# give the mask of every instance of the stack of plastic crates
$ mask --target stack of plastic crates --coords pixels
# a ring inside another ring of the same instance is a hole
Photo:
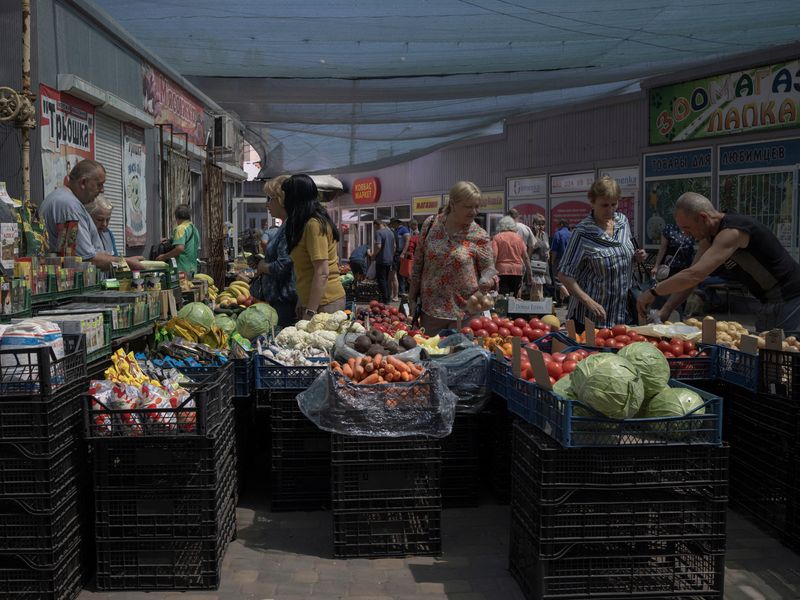
[[[800,399],[796,394],[800,393],[800,387],[793,392],[788,388],[772,387],[778,393],[754,392],[732,385],[726,385],[726,412],[729,418],[726,433],[731,449],[731,504],[788,546],[800,550]]]
[[[96,586],[98,590],[170,590],[215,589],[219,587],[222,561],[229,542],[236,537],[235,509],[238,498],[233,414],[228,385],[213,381],[195,387],[190,400],[173,410],[145,409],[134,412],[99,407],[88,398],[85,407],[87,436],[92,443],[95,510]],[[224,369],[225,376],[230,378],[231,369]]]
[[[714,445],[683,445],[593,448],[564,448],[532,426],[517,420],[513,428],[510,570],[527,598],[578,600],[593,598],[664,598],[723,599],[728,487],[728,448]]]
[[[442,505],[440,484],[441,464],[441,447],[438,439],[423,437],[389,438],[357,437],[333,434],[331,455],[334,556],[341,558],[358,557],[379,557],[441,554],[441,513]]]
[[[79,594],[83,584],[86,548],[83,541],[89,519],[86,494],[85,447],[82,441],[80,403],[77,399],[87,388],[84,336],[64,336],[65,356],[57,360],[49,347],[0,351],[0,598],[69,600]]]
[[[508,505],[510,494],[511,435],[512,431],[513,415],[507,410],[505,400],[494,394],[490,401],[480,416],[481,430],[486,433],[481,436],[482,446],[480,456],[482,477],[495,502]]]
[[[478,414],[457,413],[450,435],[441,439],[441,456],[442,460],[441,479],[442,500],[445,508],[478,506],[480,499],[479,459],[479,426],[481,419]]]
[[[271,445],[271,510],[276,511],[320,510],[330,507],[331,481],[331,434],[321,430],[300,411],[296,400],[297,390],[273,390],[269,392]]]

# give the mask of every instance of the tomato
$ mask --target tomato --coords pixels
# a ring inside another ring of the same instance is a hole
[[[545,327],[542,321],[537,317],[533,317],[529,322],[529,326],[533,329],[544,329]]]
[[[476,331],[482,328],[483,326],[482,320],[478,318],[474,318],[469,321],[468,326],[474,331]]]
[[[486,324],[493,322],[492,321],[491,319],[484,316],[483,316],[479,318],[481,323],[485,328]]]
[[[522,366],[520,374],[521,378],[528,380],[533,377],[533,373],[531,368],[529,364],[528,365],[524,365]]]
[[[507,328],[511,326],[512,325],[512,321],[508,318],[501,318],[499,321],[499,325]]]
[[[568,356],[563,353],[559,352],[555,352],[551,354],[553,361],[559,362],[563,362],[567,357]]]
[[[526,336],[523,336],[519,339],[521,339],[521,342],[523,345],[528,344],[532,341]]]
[[[498,333],[498,325],[492,321],[488,321],[488,322],[484,324],[483,328],[487,330],[490,334],[494,334]]]
[[[522,328],[527,327],[528,323],[525,319],[521,318],[517,318],[513,321],[513,325],[517,327]]]
[[[595,342],[595,346],[600,347],[605,347],[608,341],[607,339],[596,338]]]
[[[500,326],[502,327],[499,327],[497,332],[500,336],[504,338],[509,336],[510,332],[508,328],[504,326]]]
[[[596,338],[598,339],[602,339],[604,340],[610,337],[612,337],[612,332],[610,329],[606,328],[601,328],[600,330],[596,332]]]
[[[682,354],[677,357],[679,358],[689,358],[691,357],[687,354]]]
[[[627,326],[623,325],[616,325],[610,329],[613,336],[614,337],[627,334]]]
[[[669,352],[671,352],[671,348],[672,348],[669,342],[665,340],[661,340],[657,342],[657,348],[664,353]]]
[[[478,337],[488,337],[489,334],[488,333],[485,329],[480,329],[476,331],[475,332],[475,336]]]
[[[615,336],[615,341],[624,345],[629,345],[632,341],[629,335],[620,335],[619,336]]]
[[[571,373],[575,369],[577,365],[577,361],[567,359],[562,364],[562,370],[563,374],[567,374]]]
[[[697,350],[695,345],[694,342],[688,340],[683,342],[684,352],[688,354],[689,352]]]
[[[645,341],[645,337],[637,333],[633,332],[629,335],[629,336],[632,342],[641,342]]]
[[[543,352],[541,353],[544,361],[546,363],[552,362],[553,360],[552,356],[549,353]]]
[[[371,300],[369,304],[370,309],[371,308],[377,307],[381,304],[380,303],[378,300]]]
[[[460,333],[461,333],[468,336],[473,334],[475,330],[470,327],[465,327],[461,328]]]
[[[672,352],[666,351],[668,352],[664,352],[665,359],[666,358],[675,358],[675,356]]]
[[[672,344],[671,347],[670,351],[675,357],[679,357],[683,352],[683,345],[682,343],[678,343],[676,344]]]
[[[548,333],[541,329],[535,328],[534,328],[532,332],[532,339],[539,339]]]
[[[692,349],[694,350],[691,350],[687,353],[689,357],[694,357],[698,355],[698,351],[696,349]]]
[[[575,362],[579,361],[583,358],[582,357],[577,351],[569,352],[566,356],[565,361],[575,361]]]
[[[562,367],[561,362],[553,361],[547,364],[547,371],[549,376],[556,378],[560,377],[562,373]]]
[[[585,358],[590,355],[590,352],[585,349],[581,348],[574,351],[582,357],[582,359]],[[592,352],[593,355],[596,352]]]
[[[551,388],[555,385],[556,381],[556,379],[550,375],[549,380]]]
[[[517,337],[522,337],[523,333],[523,331],[520,327],[512,325],[509,329],[511,335]]]
[[[626,344],[623,344],[625,343],[614,340],[612,345],[611,343],[607,343],[605,347],[612,347],[618,349],[624,348]]]

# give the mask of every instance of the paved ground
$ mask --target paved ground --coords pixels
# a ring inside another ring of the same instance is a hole
[[[329,512],[291,513],[273,513],[245,501],[238,511],[239,538],[231,544],[225,559],[221,587],[218,591],[194,592],[133,593],[129,592],[105,593],[84,590],[78,600],[299,600],[307,598],[317,600],[345,599],[350,600],[516,600],[524,598],[507,570],[509,508],[489,503],[479,508],[444,510],[443,541],[444,554],[441,558],[367,559],[335,560],[331,558],[332,548],[331,518]],[[795,600],[800,598],[800,556],[787,549],[732,511],[729,517],[729,546],[726,573],[726,600]]]

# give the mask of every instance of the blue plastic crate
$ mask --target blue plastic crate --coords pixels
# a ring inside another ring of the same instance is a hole
[[[490,363],[490,385],[492,392],[505,400],[508,400],[509,390],[513,376],[511,366],[507,361],[499,361],[496,356],[492,356]]]
[[[714,346],[716,354],[714,378],[736,385],[750,391],[757,391],[759,378],[759,357],[723,346]]]
[[[287,366],[262,355],[256,355],[255,360],[255,390],[274,390],[279,389],[306,390],[316,378],[329,367],[329,358],[309,358],[310,361],[319,364],[312,366]]]
[[[685,387],[698,393],[705,401],[702,414],[697,410],[685,417],[651,418],[617,420],[601,416],[583,403],[560,396],[533,383],[512,377],[507,400],[509,410],[540,429],[565,447],[595,447],[629,445],[638,446],[687,444],[718,445],[722,443],[722,398],[675,380],[670,380],[669,387]]]

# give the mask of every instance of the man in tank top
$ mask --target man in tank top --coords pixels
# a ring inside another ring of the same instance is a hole
[[[700,282],[718,267],[725,269],[730,278],[741,282],[764,305],[756,325],[759,331],[776,328],[793,333],[800,331],[800,264],[791,257],[774,234],[763,224],[747,216],[717,211],[705,196],[690,192],[680,195],[675,207],[675,220],[679,227],[699,241],[699,249],[691,266],[658,284],[638,298],[638,308],[642,315],[657,296],[671,296],[661,311],[662,318],[683,302]]]

